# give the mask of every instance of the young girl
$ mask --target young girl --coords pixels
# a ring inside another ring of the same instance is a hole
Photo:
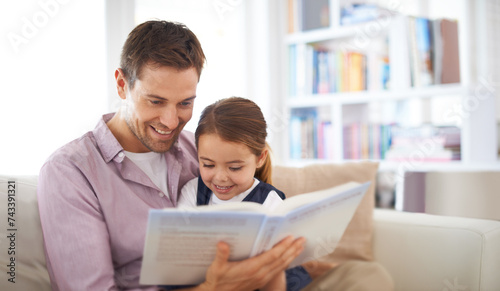
[[[238,97],[233,97],[220,100],[205,108],[200,118],[195,134],[195,140],[198,152],[200,171],[200,177],[190,181],[183,187],[178,203],[178,207],[194,207],[198,205],[205,205],[220,204],[230,202],[243,202],[248,201],[257,202],[272,209],[281,203],[285,196],[282,192],[271,185],[271,166],[270,149],[266,141],[267,134],[266,130],[267,124],[259,107],[250,100]],[[298,290],[308,284],[312,280],[302,267],[286,270],[286,281],[284,273],[272,280],[263,290]],[[288,281],[289,288],[285,288]]]
[[[271,162],[269,148],[265,140],[267,135],[266,128],[266,122],[260,109],[253,101],[243,98],[233,97],[231,98],[223,99],[209,106],[203,111],[195,133],[195,140],[197,148],[200,167],[200,177],[189,181],[183,188],[178,203],[180,207],[217,204],[232,202],[250,201],[262,203],[265,207],[273,208],[285,199],[285,195],[271,185]]]

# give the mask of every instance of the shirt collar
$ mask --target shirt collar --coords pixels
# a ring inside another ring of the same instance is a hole
[[[96,140],[97,145],[99,148],[106,163],[110,162],[110,161],[116,157],[118,162],[122,162],[125,156],[123,152],[123,148],[113,134],[106,124],[116,113],[110,113],[102,116],[102,117],[93,131],[94,136]],[[118,154],[123,153],[122,156]]]
[[[114,159],[117,162],[121,163],[125,157],[124,149],[113,134],[107,125],[107,123],[116,113],[110,113],[102,116],[102,117],[93,131],[94,136],[96,140],[97,145],[99,148],[106,163],[107,163]],[[172,145],[172,149],[166,152],[171,152],[177,155],[182,154],[179,144],[178,140]]]

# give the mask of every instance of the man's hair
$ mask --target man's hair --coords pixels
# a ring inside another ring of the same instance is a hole
[[[257,169],[254,176],[261,181],[271,184],[271,171],[272,169],[270,148],[266,141],[267,133],[267,124],[261,110],[258,105],[251,100],[239,97],[229,97],[231,98],[222,99],[206,107],[202,112],[195,134],[195,142],[197,149],[200,136],[204,134],[217,134],[222,140],[246,145],[252,153],[259,157],[265,149],[268,149],[268,154],[266,159],[261,167]]]
[[[205,61],[205,57],[199,41],[194,33],[183,24],[179,23],[159,20],[151,20],[143,23],[135,27],[128,36],[123,47],[121,55],[120,66],[126,79],[129,83],[129,87],[133,88],[135,81],[140,78],[141,72],[145,65],[151,65],[157,67],[166,66],[181,70],[188,69],[193,67],[196,69],[199,79]]]

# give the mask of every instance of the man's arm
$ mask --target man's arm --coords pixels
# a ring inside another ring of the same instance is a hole
[[[53,290],[71,290],[75,289],[88,290],[117,290],[114,275],[114,271],[108,230],[97,198],[87,178],[82,174],[78,168],[68,163],[49,162],[42,169],[39,176],[38,193],[38,200],[45,245],[47,264]]]
[[[210,291],[255,290],[264,286],[272,279],[285,270],[292,261],[302,252],[305,239],[301,238],[295,239],[289,236],[276,245],[270,250],[259,255],[242,261],[232,262],[228,261],[230,251],[229,246],[225,243],[219,242],[217,246],[217,254],[212,264],[209,268],[206,275],[206,281],[197,287],[183,290],[202,291]]]
[[[74,168],[65,165],[50,163],[43,166],[39,176],[38,191],[38,200],[45,245],[47,263],[52,285],[55,290],[69,290],[73,288],[90,289],[103,288],[100,290],[107,290],[114,285],[113,268],[109,243],[109,238],[104,220],[100,213],[97,199],[93,193],[83,175]]]

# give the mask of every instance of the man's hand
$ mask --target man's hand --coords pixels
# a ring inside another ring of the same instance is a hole
[[[293,239],[293,237],[289,236],[276,245],[270,250],[259,255],[242,261],[230,262],[228,260],[230,252],[229,246],[223,242],[219,242],[217,246],[217,254],[212,264],[209,268],[206,275],[206,281],[195,289],[199,290],[215,290],[220,291],[227,290],[231,291],[236,290],[255,290],[264,286],[272,279],[276,277],[279,273],[284,271],[287,267],[303,250],[304,238]]]

